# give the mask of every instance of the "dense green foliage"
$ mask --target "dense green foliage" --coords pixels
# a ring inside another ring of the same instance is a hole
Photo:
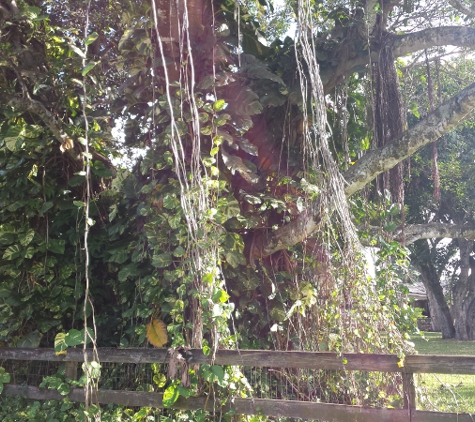
[[[155,318],[166,323],[170,347],[200,347],[207,355],[220,348],[381,352],[402,354],[411,350],[407,335],[414,330],[414,318],[401,283],[408,269],[408,251],[391,235],[401,223],[400,206],[380,182],[348,201],[353,220],[345,225],[333,214],[334,204],[322,202],[320,227],[304,239],[274,253],[265,253],[267,238],[308,213],[313,199],[326,198],[331,171],[342,173],[370,149],[374,134],[372,94],[381,94],[366,74],[369,43],[375,52],[382,48],[379,38],[371,38],[363,27],[375,17],[375,33],[386,34],[387,18],[397,27],[401,16],[415,17],[407,3],[389,11],[384,3],[347,1],[342,8],[330,1],[310,3],[315,36],[327,117],[333,131],[330,149],[335,168],[328,165],[314,113],[316,100],[306,90],[312,69],[291,37],[269,39],[283,34],[288,22],[267,13],[273,9],[266,1],[237,3],[231,0],[189,3],[189,21],[174,39],[173,15],[156,18],[155,2],[129,1],[66,2],[22,0],[0,7],[0,343],[9,347],[55,347],[58,353],[83,343],[85,326],[96,329],[95,345],[125,347],[147,345],[146,325]],[[310,393],[322,400],[344,403],[388,404],[397,396],[388,379],[371,376],[319,373],[320,389]],[[225,398],[233,394],[250,395],[248,383],[237,369],[203,365],[196,373],[191,371],[189,384],[165,380],[157,369],[154,389],[164,392],[169,406],[180,396],[204,394],[215,388]],[[35,403],[22,410],[22,399],[2,402],[0,413],[36,421],[57,411],[57,420],[81,420],[84,408],[70,404]],[[448,166],[441,165],[441,178],[461,207],[471,206],[470,192],[460,153],[447,149]],[[353,248],[345,229],[354,223],[363,242],[379,248],[375,277],[368,275],[362,252]],[[102,420],[142,420],[149,410],[134,415],[116,407],[102,410]],[[428,212],[426,204],[410,202],[409,222]],[[69,386],[60,375],[45,380],[45,385],[66,391]],[[423,176],[425,158],[421,152],[413,167]],[[298,6],[290,1],[285,10],[298,15]],[[193,420],[206,419],[204,412],[194,412]],[[164,42],[163,28],[173,41]],[[86,272],[91,285],[86,296]],[[474,161],[467,152],[462,160]],[[380,227],[376,236],[370,226]]]

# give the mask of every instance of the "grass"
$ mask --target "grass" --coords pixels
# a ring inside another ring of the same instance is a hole
[[[475,356],[475,341],[443,340],[440,332],[426,332],[424,335],[425,339],[419,335],[412,336],[411,341],[415,343],[415,347],[419,354],[435,354],[458,355],[466,355]]]
[[[465,413],[475,413],[475,375],[420,374],[416,380],[417,386],[420,393],[418,399],[418,408],[422,410],[436,410],[444,412]],[[412,339],[419,354],[471,355],[475,357],[475,341],[467,342],[452,340],[443,340],[440,333],[425,333],[424,338],[420,336],[413,336]]]

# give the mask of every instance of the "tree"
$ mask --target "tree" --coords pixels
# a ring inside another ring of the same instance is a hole
[[[0,172],[2,209],[0,214],[2,295],[5,299],[0,334],[8,344],[52,344],[56,333],[96,324],[100,344],[141,344],[145,339],[145,324],[156,319],[165,320],[173,347],[192,346],[212,351],[221,346],[268,347],[401,352],[408,349],[401,332],[407,329],[407,311],[397,277],[406,255],[394,241],[383,246],[384,264],[377,281],[367,281],[353,219],[364,224],[365,195],[360,194],[372,181],[467,119],[475,106],[475,84],[468,85],[404,132],[404,110],[395,107],[397,122],[391,121],[391,104],[401,104],[395,62],[398,57],[445,44],[469,49],[474,46],[475,30],[469,26],[432,27],[455,11],[443,2],[395,1],[300,2],[290,3],[300,29],[295,39],[264,40],[256,17],[234,0],[173,2],[37,2],[24,0],[2,3],[0,10]],[[455,225],[406,228],[406,236],[473,236]],[[125,150],[132,164],[110,162]],[[114,125],[121,125],[122,145],[111,134]],[[249,10],[271,9],[264,1],[251,4]],[[457,17],[466,12],[464,2],[456,1]],[[229,321],[233,313],[238,332]],[[426,27],[421,30],[411,29],[411,24]],[[335,135],[327,134],[330,121]],[[366,400],[356,388],[359,402]]]
[[[469,257],[472,242],[459,238],[474,239],[471,234],[473,205],[471,200],[472,192],[471,168],[473,164],[472,149],[472,121],[468,120],[462,127],[445,136],[435,145],[421,149],[411,160],[411,178],[407,193],[408,214],[411,224],[406,227],[405,238],[407,243],[411,244],[425,231],[424,238],[430,239],[414,243],[413,263],[417,266],[429,296],[435,326],[441,330],[444,338],[468,339],[472,323],[466,321],[469,315],[464,314],[468,311],[471,301],[471,283],[467,277],[470,272]],[[415,78],[408,90],[408,98],[418,95],[418,109],[413,119],[420,119],[435,101],[441,101],[458,89],[456,83],[471,73],[472,65],[470,60],[445,58],[439,52],[435,52],[435,56],[419,62]],[[449,227],[453,231],[459,231],[458,235],[451,234],[445,237],[458,238],[445,245],[440,239],[432,239],[431,228],[435,228],[439,232]],[[446,299],[442,285],[444,278],[451,298],[450,304]],[[428,88],[421,91],[421,85]],[[451,278],[450,287],[446,282]],[[467,234],[460,234],[467,229]]]

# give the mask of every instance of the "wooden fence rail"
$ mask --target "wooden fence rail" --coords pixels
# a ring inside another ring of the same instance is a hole
[[[248,398],[234,398],[223,408],[214,408],[213,400],[202,397],[185,399],[180,397],[173,408],[191,410],[204,409],[220,413],[231,409],[238,414],[259,414],[269,416],[345,422],[385,422],[474,422],[475,415],[422,411],[416,409],[415,391],[413,373],[464,374],[475,374],[475,356],[408,355],[402,363],[396,355],[346,353],[340,356],[335,353],[319,352],[236,350],[219,350],[214,361],[218,365],[231,365],[255,367],[273,367],[334,370],[353,370],[403,373],[404,409],[392,409],[287,400]],[[98,353],[100,362],[135,363],[168,363],[167,349],[123,349],[99,348]],[[66,354],[56,356],[54,349],[0,348],[0,360],[24,360],[58,361],[75,363],[83,361],[83,349],[69,349]],[[163,408],[162,394],[158,393],[108,390],[99,390],[97,400],[101,403],[111,403],[129,406],[145,406]],[[9,396],[18,395],[39,400],[65,398],[56,391],[31,386],[15,385],[5,385],[4,395]],[[212,359],[197,348],[186,351],[186,357],[189,364],[210,364]],[[72,389],[68,397],[73,401],[84,402],[84,393],[82,389]]]

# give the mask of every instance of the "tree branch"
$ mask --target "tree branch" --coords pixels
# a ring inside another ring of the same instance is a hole
[[[391,40],[394,56],[399,57],[403,56],[432,47],[449,45],[458,47],[475,48],[475,27],[443,27],[427,29],[420,31],[402,35],[392,35]],[[345,55],[340,57],[336,57],[337,61],[345,62],[344,63],[337,75],[334,68],[328,69],[321,74],[325,92],[327,93],[338,84],[343,76],[349,77],[352,74],[359,71],[369,64],[369,55],[357,54],[353,59],[349,58]],[[379,59],[379,54],[377,50],[371,52],[371,60],[376,63]],[[346,51],[344,48],[340,51]]]
[[[475,225],[461,224],[431,223],[424,224],[418,224],[408,225],[404,227],[404,231],[400,228],[396,230],[393,234],[394,239],[400,242],[404,240],[406,245],[409,245],[420,239],[432,239],[449,238],[453,239],[460,238],[475,240]],[[365,229],[374,235],[381,232],[381,227],[372,227]]]
[[[80,153],[84,151],[80,144],[76,143],[76,146],[79,151],[75,151],[73,141],[62,129],[55,117],[41,102],[33,99],[28,95],[23,98],[13,97],[8,100],[7,103],[11,107],[19,109],[25,112],[30,112],[39,116],[53,134],[54,138],[62,144],[62,151],[67,151],[70,156],[78,165],[82,166],[84,158]],[[116,169],[110,160],[106,157],[91,149],[92,158],[101,162],[115,174]]]
[[[475,226],[471,225],[455,225],[440,223],[429,223],[427,224],[418,224],[406,226],[404,229],[404,236],[406,245],[411,244],[420,239],[443,238],[461,238],[475,240]],[[402,239],[402,233],[400,233],[398,237]]]
[[[27,96],[22,98],[13,97],[8,100],[8,103],[11,107],[30,112],[36,115],[41,118],[51,131],[56,139],[62,144],[63,144],[68,136],[61,128],[53,114],[48,110],[46,108],[42,103]]]
[[[447,0],[450,5],[457,10],[462,13],[470,17],[475,18],[475,10],[469,8],[469,6],[463,3],[459,0]]]
[[[473,83],[451,99],[440,106],[432,112],[423,120],[415,126],[405,132],[388,144],[380,148],[371,151],[364,156],[343,175],[348,184],[345,190],[347,196],[351,195],[362,188],[380,174],[392,168],[397,164],[414,153],[420,148],[436,140],[456,127],[462,120],[466,119],[475,108],[475,83]]]
[[[393,36],[393,51],[395,56],[399,57],[425,49],[437,46],[441,46],[450,45],[458,47],[462,47],[475,48],[475,29],[468,27],[447,27],[431,28],[416,32],[403,35],[399,35]]]
[[[421,122],[398,137],[387,145],[372,151],[363,157],[347,171],[343,175],[347,183],[345,193],[347,197],[361,189],[378,175],[392,168],[397,164],[414,153],[420,148],[436,140],[456,127],[459,122],[467,118],[475,107],[475,82],[432,112]],[[279,250],[287,248],[302,241],[318,228],[322,213],[320,202],[318,198],[309,204],[308,208],[288,224],[267,234],[263,243],[263,255],[269,255]]]

